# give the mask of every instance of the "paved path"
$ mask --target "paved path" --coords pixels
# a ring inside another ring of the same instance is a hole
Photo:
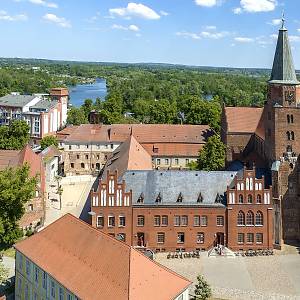
[[[278,255],[267,257],[248,257],[226,258],[222,257],[212,258],[208,258],[203,252],[200,259],[187,258],[182,260],[178,259],[166,259],[166,255],[160,254],[156,256],[156,260],[171,269],[195,282],[198,274],[202,274],[213,288],[213,292],[215,297],[223,299],[246,300],[296,300],[300,300],[300,255]]]

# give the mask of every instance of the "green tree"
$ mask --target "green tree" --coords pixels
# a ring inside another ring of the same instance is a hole
[[[74,107],[73,107],[68,111],[67,124],[72,125],[88,124],[88,120],[83,109]]]
[[[16,240],[22,236],[22,231],[19,227],[18,223],[25,211],[25,204],[34,196],[37,184],[37,178],[28,176],[30,168],[28,164],[14,169],[8,168],[0,172],[0,245],[9,246],[13,244]]]
[[[58,141],[56,137],[54,136],[48,136],[44,137],[41,141],[40,146],[41,144],[41,150],[43,150],[52,145],[56,147],[58,147]]]
[[[6,269],[2,263],[0,263],[0,287],[2,283],[5,283],[8,278],[9,273],[7,267]]]
[[[174,102],[171,103],[167,100],[159,100],[150,105],[150,123],[165,124],[171,124],[175,122],[177,109],[176,108],[176,103]]]
[[[211,136],[206,143],[201,151],[200,151],[198,159],[198,166],[199,170],[212,171],[216,171],[221,169],[224,168],[225,164],[225,146],[221,140],[219,135],[215,134],[216,135]]]
[[[205,280],[203,276],[199,275],[197,278],[197,284],[196,284],[194,292],[195,294],[194,300],[204,300],[208,299],[212,296],[212,292],[210,287],[206,280]]]
[[[5,150],[19,150],[23,149],[25,145],[29,142],[30,137],[29,130],[29,126],[25,121],[21,120],[15,120],[8,126],[1,126],[0,129],[0,149]]]

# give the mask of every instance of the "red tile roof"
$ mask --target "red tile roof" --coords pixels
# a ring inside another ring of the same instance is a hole
[[[162,300],[173,299],[183,291],[188,288],[191,282],[162,266],[153,262],[131,247],[101,232],[71,215],[67,214],[37,234],[16,244],[15,248],[44,270],[65,287],[81,299],[88,300],[96,300],[100,299],[111,300],[146,300],[151,299]]]
[[[263,108],[243,107],[225,107],[225,115],[228,127],[228,133],[255,133],[257,129],[263,113]],[[260,127],[260,136],[262,133]]]

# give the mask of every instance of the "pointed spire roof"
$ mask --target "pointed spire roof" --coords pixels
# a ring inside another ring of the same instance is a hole
[[[288,84],[300,84],[297,79],[295,70],[293,60],[291,49],[288,36],[288,31],[285,27],[285,20],[283,14],[282,21],[282,26],[279,32],[276,50],[273,65],[271,77],[269,83]]]

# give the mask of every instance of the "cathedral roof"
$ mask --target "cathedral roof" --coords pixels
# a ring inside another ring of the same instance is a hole
[[[284,18],[283,21],[282,27],[279,31],[277,45],[273,65],[270,81],[270,83],[287,84],[300,84],[300,83],[297,79],[292,56],[291,49],[288,36],[288,32],[284,25]]]

